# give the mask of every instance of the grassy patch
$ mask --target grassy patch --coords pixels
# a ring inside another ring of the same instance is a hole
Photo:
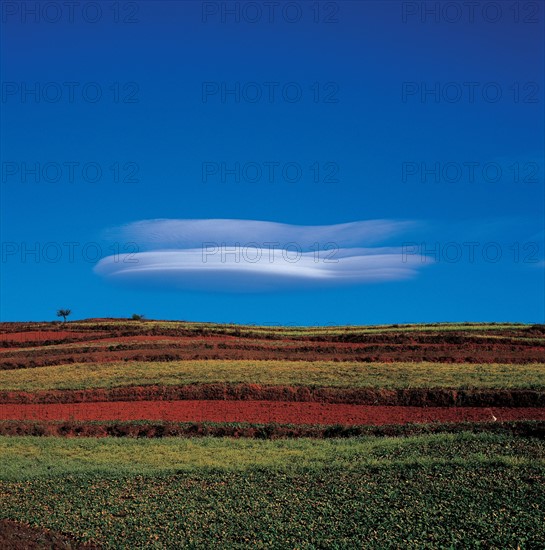
[[[385,465],[427,465],[454,462],[477,465],[494,464],[520,464],[531,463],[545,465],[545,443],[535,438],[521,438],[504,434],[463,432],[456,434],[437,434],[392,438],[363,437],[331,440],[318,440],[306,438],[270,440],[240,439],[205,437],[197,439],[189,438],[139,439],[125,438],[84,438],[0,437],[0,454],[3,464],[0,480],[18,480],[44,476],[102,472],[108,474],[148,474],[157,472],[214,470],[239,471],[265,468],[269,470],[298,471],[331,469],[356,470]]]
[[[149,439],[86,438],[68,439],[21,437],[16,439],[0,437],[0,452],[4,467],[0,479],[22,479],[41,476],[100,472],[110,474],[142,473],[147,474],[163,471],[193,471],[215,469],[230,471],[244,471],[251,467],[280,468],[286,464],[302,467],[333,459],[339,462],[334,453],[335,448],[327,446],[315,447],[311,457],[308,452],[313,445],[310,440],[300,440],[296,444],[265,441],[256,441],[248,439],[230,440],[214,438],[191,439],[168,438],[159,440]]]

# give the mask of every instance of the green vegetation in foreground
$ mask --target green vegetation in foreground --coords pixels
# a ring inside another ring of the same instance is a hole
[[[449,388],[540,389],[545,387],[545,363],[513,364],[399,363],[368,363],[321,361],[201,360],[192,361],[85,363],[0,371],[0,390],[37,391],[41,390],[107,388],[136,385],[180,385],[198,383],[245,383],[269,385],[291,385],[323,387],[360,388],[364,387],[381,388],[427,388],[438,387]]]
[[[288,471],[332,469],[358,470],[385,465],[422,465],[456,463],[520,465],[532,463],[545,466],[545,441],[500,434],[462,432],[458,434],[436,434],[397,438],[360,437],[340,440],[291,439],[269,440],[218,438],[213,437],[189,438],[136,439],[132,438],[62,438],[26,436],[18,437],[0,436],[0,454],[3,464],[0,479],[13,480],[79,473],[136,474],[150,474],[162,471],[199,471],[203,469],[237,471],[260,468]]]
[[[184,439],[144,440],[116,439],[0,438],[0,453],[5,467],[0,475],[0,517],[24,521],[58,531],[73,533],[80,540],[93,540],[110,548],[164,548],[195,547],[244,548],[248,546],[283,548],[498,548],[545,548],[544,512],[545,442],[536,439],[494,434],[459,434],[398,438],[357,438],[343,441],[289,440],[264,441],[223,439]]]

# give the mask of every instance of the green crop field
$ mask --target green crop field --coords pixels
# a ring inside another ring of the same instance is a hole
[[[534,549],[545,547],[544,515],[545,511],[545,444],[542,440],[505,435],[459,433],[400,438],[354,438],[347,440],[290,440],[264,441],[203,438],[150,440],[114,439],[0,438],[0,448],[4,467],[0,476],[1,516],[75,535],[79,541],[91,540],[110,548],[175,548],[179,547],[256,548],[509,548]]]

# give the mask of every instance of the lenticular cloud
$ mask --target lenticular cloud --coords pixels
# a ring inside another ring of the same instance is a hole
[[[384,246],[385,242],[401,238],[414,226],[413,222],[385,220],[361,221],[335,225],[301,226],[261,221],[225,219],[195,220],[158,219],[140,221],[109,230],[107,236],[118,243],[134,243],[131,248],[135,253],[114,255],[103,258],[95,267],[95,272],[113,282],[129,285],[191,290],[240,292],[339,286],[401,280],[414,276],[423,263],[418,256],[403,254],[402,246]]]

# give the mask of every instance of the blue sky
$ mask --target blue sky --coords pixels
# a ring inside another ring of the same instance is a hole
[[[35,2],[3,3],[1,43],[2,80],[1,289],[0,320],[52,320],[58,307],[72,308],[74,318],[113,316],[126,317],[136,312],[154,318],[250,323],[325,324],[362,324],[447,321],[545,321],[544,230],[544,5],[535,14],[522,4],[516,14],[507,2],[479,3],[472,17],[462,2],[441,3],[438,16],[421,12],[422,3],[385,1],[279,3],[270,21],[266,2],[101,2],[101,13],[84,1],[71,14],[62,2],[41,2],[38,15],[31,13]],[[221,245],[264,250],[268,241],[279,242],[279,261],[255,263],[221,256]],[[338,248],[338,262],[332,266],[308,257],[315,242]],[[290,242],[301,249],[301,261],[286,262],[281,251]],[[216,252],[201,262],[204,243],[217,243]],[[135,263],[124,262],[124,253],[135,253]]]

